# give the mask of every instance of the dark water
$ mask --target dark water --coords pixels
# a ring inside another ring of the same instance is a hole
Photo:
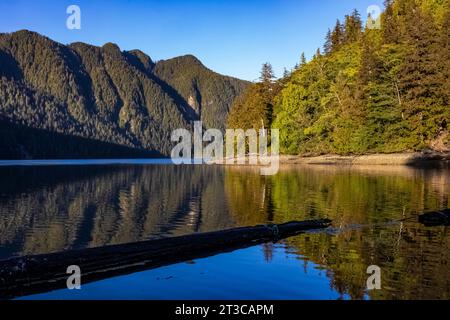
[[[324,232],[305,233],[276,244],[267,244],[190,262],[114,278],[84,285],[80,291],[61,290],[35,296],[31,298],[146,299],[205,299],[338,299],[450,299],[450,235],[448,227],[426,227],[417,223],[417,215],[424,211],[450,207],[450,171],[446,169],[417,169],[406,167],[336,167],[332,166],[282,167],[276,176],[260,176],[258,168],[240,167],[149,165],[129,164],[115,165],[67,166],[54,164],[50,166],[0,166],[0,259],[16,256],[51,252],[121,243],[272,222],[279,223],[288,221],[327,217],[333,220],[333,228]],[[381,290],[366,291],[366,270],[369,265],[379,265],[382,273]]]

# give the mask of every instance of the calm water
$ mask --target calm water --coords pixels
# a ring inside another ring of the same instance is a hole
[[[258,168],[206,166],[175,166],[162,163],[125,163],[90,163],[41,163],[0,166],[0,259],[30,254],[44,253],[121,243],[272,222],[279,223],[288,221],[327,217],[333,220],[333,227],[326,231],[306,233],[275,244],[267,244],[215,256],[84,285],[81,291],[60,290],[27,298],[104,299],[186,299],[401,299],[450,298],[450,235],[448,227],[425,227],[417,223],[417,215],[424,211],[450,207],[450,171],[446,169],[417,169],[406,167],[355,167],[313,166],[282,167],[277,175],[268,177],[260,176]],[[366,291],[366,267],[377,264],[382,269],[382,290]]]

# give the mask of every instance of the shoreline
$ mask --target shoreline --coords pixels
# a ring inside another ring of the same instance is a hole
[[[331,155],[311,156],[313,157],[290,155],[280,155],[280,164],[313,164],[348,165],[419,165],[441,163],[450,163],[450,152],[446,153],[430,152],[404,152],[402,153],[396,153],[384,154],[380,153],[360,155],[337,155],[329,154]]]
[[[291,155],[279,154],[279,164],[282,165],[381,165],[409,165],[446,164],[450,165],[450,152],[436,152],[431,151],[423,152],[380,153],[357,155],[346,155],[328,154],[317,156]],[[170,164],[171,158],[163,158],[159,157],[149,158],[98,158],[94,159],[88,158],[74,158],[72,159],[0,159],[0,166],[23,165],[54,165],[109,164]],[[263,157],[245,155],[245,159],[234,157],[234,163],[226,163],[231,158],[225,158],[219,161],[213,162],[205,161],[205,164],[212,164],[228,166],[264,166],[277,160],[271,156]],[[248,159],[252,159],[257,164],[250,164]],[[245,163],[237,163],[240,160]]]
[[[413,152],[391,153],[379,153],[359,155],[343,155],[329,154],[317,156],[287,155],[279,155],[279,165],[377,165],[381,166],[396,165],[405,165],[414,166],[450,164],[450,152],[441,153],[429,151],[431,152]],[[217,165],[232,166],[265,166],[260,160],[257,164],[249,164],[249,156],[246,156],[244,164],[238,164],[237,161],[240,158],[235,158],[235,163],[226,163],[228,158],[216,163]],[[266,163],[274,162],[276,160],[270,156],[263,158],[263,162]],[[259,160],[253,158],[254,161]]]

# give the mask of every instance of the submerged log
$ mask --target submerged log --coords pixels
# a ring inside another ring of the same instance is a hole
[[[425,213],[419,216],[419,222],[427,226],[449,226],[450,224],[450,209],[445,209],[443,210]]]
[[[297,222],[293,222],[277,225],[263,225],[252,227],[243,227],[220,231],[197,234],[125,244],[39,255],[27,256],[0,261],[0,299],[5,299],[65,288],[68,277],[67,268],[72,265],[80,266],[82,284],[138,271],[150,269],[171,264],[209,256],[255,245],[261,243],[283,239],[300,233],[307,230],[325,228],[332,224],[329,219]]]

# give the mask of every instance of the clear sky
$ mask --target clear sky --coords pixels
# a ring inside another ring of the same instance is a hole
[[[208,67],[217,72],[249,80],[257,80],[262,63],[271,62],[278,76],[282,75],[283,67],[291,68],[298,62],[302,51],[309,58],[313,55],[317,48],[322,46],[327,29],[333,27],[337,18],[342,18],[356,7],[365,20],[367,8],[371,5],[378,5],[382,8],[382,0],[173,0],[0,0],[0,32],[9,32],[25,29],[36,31],[64,44],[80,41],[96,45],[102,45],[107,42],[117,43],[122,50],[140,49],[156,60],[165,59],[180,55],[189,54],[195,55]],[[81,30],[69,30],[66,26],[67,15],[66,10],[69,5],[78,5],[81,10]]]

